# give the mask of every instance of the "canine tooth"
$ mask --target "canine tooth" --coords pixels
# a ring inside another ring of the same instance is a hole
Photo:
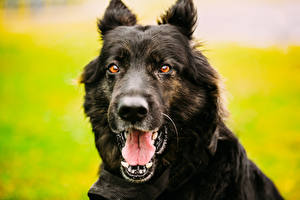
[[[152,136],[152,140],[155,140],[157,138],[158,134],[158,132],[154,132]]]
[[[129,166],[129,164],[127,162],[121,161],[121,165],[125,167],[126,168],[130,167]]]
[[[153,163],[151,162],[150,162],[146,164],[146,168],[150,169],[148,168],[152,167]]]
[[[128,131],[124,131],[123,134],[124,138],[127,139],[128,133]]]

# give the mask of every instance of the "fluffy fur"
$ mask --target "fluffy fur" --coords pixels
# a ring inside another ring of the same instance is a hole
[[[103,181],[112,181],[104,192],[111,195],[92,194],[90,199],[116,199],[114,195],[128,187],[138,188],[142,185],[155,185],[157,180],[164,180],[163,190],[151,197],[138,197],[131,194],[127,197],[118,197],[122,199],[197,199],[210,200],[229,199],[250,200],[283,199],[273,184],[247,157],[246,152],[232,132],[228,129],[224,122],[225,113],[220,95],[219,78],[217,72],[212,68],[203,54],[193,45],[192,36],[195,27],[197,16],[192,0],[179,0],[161,17],[156,26],[144,26],[136,24],[136,16],[119,0],[111,0],[103,18],[98,21],[98,25],[103,41],[103,45],[100,55],[86,66],[80,81],[85,84],[86,95],[84,105],[85,113],[90,119],[95,137],[96,146],[102,159],[102,170],[121,181],[122,185],[112,179],[103,177]],[[131,183],[125,179],[120,171],[122,156],[116,137],[118,133],[129,127],[139,130],[152,130],[164,127],[168,130],[168,138],[166,147],[163,153],[155,156],[155,169],[151,178],[143,183]],[[144,99],[149,107],[145,117],[137,121],[127,121],[120,117],[118,111],[121,99],[125,96],[138,96]],[[119,72],[115,74],[107,71],[112,64],[119,66]],[[171,70],[164,74],[159,69],[166,64]],[[128,190],[126,194],[136,190]]]

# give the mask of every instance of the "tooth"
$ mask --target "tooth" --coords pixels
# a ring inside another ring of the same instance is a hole
[[[141,168],[139,171],[139,174],[142,174],[143,172],[143,170]]]
[[[152,140],[155,140],[157,138],[158,134],[158,132],[154,132],[152,136]]]
[[[129,166],[129,164],[127,162],[121,161],[121,165],[125,167],[126,168],[130,167]]]
[[[125,139],[127,139],[128,133],[128,131],[124,131],[123,136],[124,134]]]
[[[152,167],[153,163],[151,162],[150,162],[146,164],[146,168],[150,169],[148,168]]]
[[[128,168],[128,170],[131,174],[133,170],[130,165]]]

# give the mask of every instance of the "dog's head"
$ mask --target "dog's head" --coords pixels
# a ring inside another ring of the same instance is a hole
[[[197,16],[192,0],[180,0],[163,15],[156,26],[144,26],[136,24],[136,16],[119,0],[111,0],[110,4],[105,13],[103,18],[98,21],[98,25],[103,41],[103,45],[100,55],[86,66],[82,75],[82,81],[85,85],[86,92],[84,105],[85,111],[91,122],[95,136],[96,145],[106,169],[117,174],[120,168],[123,177],[134,182],[143,182],[148,180],[168,164],[176,159],[178,152],[183,151],[193,153],[193,147],[200,144],[204,147],[208,147],[219,116],[219,93],[217,85],[217,75],[208,63],[205,57],[193,46],[192,37],[196,22]],[[187,140],[189,147],[180,148],[181,138],[188,137],[194,135],[191,140]]]

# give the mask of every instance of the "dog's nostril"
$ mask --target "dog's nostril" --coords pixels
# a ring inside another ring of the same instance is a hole
[[[148,110],[144,107],[139,107],[137,110],[138,114],[142,115],[146,115],[148,112]]]
[[[119,110],[119,114],[123,119],[127,114],[128,116],[128,114],[130,111],[130,107],[125,106],[121,106]]]
[[[143,119],[147,116],[148,112],[148,105],[145,99],[141,97],[123,97],[120,101],[118,111],[119,116],[124,120],[128,121],[133,122],[139,121]]]

